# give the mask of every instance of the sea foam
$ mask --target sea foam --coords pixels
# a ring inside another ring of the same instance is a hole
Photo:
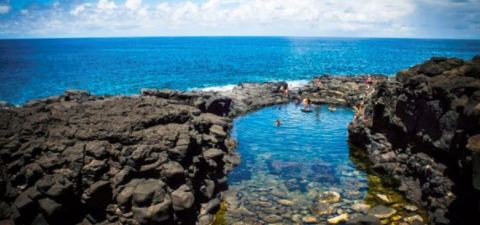
[[[237,85],[229,84],[230,85],[215,86],[199,88],[192,88],[188,90],[197,91],[210,91],[221,92],[225,92],[232,91],[234,87],[238,86]]]
[[[286,82],[288,83],[289,87],[289,89],[296,90],[294,89],[298,89],[302,87],[303,87],[308,84],[309,80],[287,80]]]

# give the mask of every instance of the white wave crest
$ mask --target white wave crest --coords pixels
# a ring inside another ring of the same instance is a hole
[[[190,90],[197,91],[210,91],[221,92],[225,92],[232,91],[237,85],[230,84],[228,85],[219,86],[215,86],[200,88],[193,88]]]
[[[310,80],[288,80],[285,82],[287,82],[289,86],[289,89],[295,90],[293,89],[298,89],[307,85],[309,81]]]

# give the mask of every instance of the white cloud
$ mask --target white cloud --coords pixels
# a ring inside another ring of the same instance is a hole
[[[5,14],[9,13],[9,12],[11,8],[9,5],[5,4],[0,4],[0,14]]]
[[[117,4],[116,6],[115,2],[107,0],[99,0],[97,4],[97,8],[103,10],[109,10],[117,8]]]
[[[428,13],[418,8],[427,4],[430,11],[440,7],[451,7],[456,9],[467,6],[457,3],[443,4],[435,4],[433,0],[358,0],[354,1],[346,0],[206,0],[163,1],[157,4],[153,1],[131,0],[126,0],[121,4],[112,0],[99,0],[93,3],[83,3],[65,6],[62,12],[59,8],[35,13],[33,9],[25,16],[0,27],[7,30],[0,33],[14,32],[33,35],[44,34],[61,35],[96,36],[165,35],[265,35],[340,36],[413,36],[417,31],[419,22],[417,18],[428,16]]]
[[[142,0],[126,0],[124,6],[128,9],[135,10],[139,8],[142,4]]]
[[[86,8],[91,6],[91,4],[86,3],[88,4],[83,4],[75,6],[70,12],[70,14],[77,16],[78,15],[84,11],[86,10]]]

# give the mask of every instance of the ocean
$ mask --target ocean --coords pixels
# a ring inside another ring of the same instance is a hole
[[[480,40],[396,39],[342,38],[255,37],[154,37],[150,38],[101,38],[0,40],[0,99],[14,104],[22,104],[32,99],[61,94],[65,89],[83,89],[95,94],[138,94],[141,88],[166,88],[184,90],[200,89],[221,90],[241,82],[254,81],[274,81],[285,80],[295,83],[310,79],[316,75],[327,74],[341,75],[380,74],[393,75],[399,70],[415,65],[434,56],[460,57],[467,60],[480,53]]]

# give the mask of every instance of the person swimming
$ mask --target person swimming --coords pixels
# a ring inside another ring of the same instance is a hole
[[[311,111],[311,102],[310,98],[306,97],[308,98],[304,98],[303,101],[304,106],[303,111]]]
[[[328,109],[330,111],[336,111],[336,109],[335,105],[331,104],[329,104]]]
[[[296,97],[294,100],[294,103],[296,106],[300,104],[300,102]]]
[[[277,126],[280,126],[281,124],[280,118],[279,120],[278,118],[275,122],[276,127]]]

